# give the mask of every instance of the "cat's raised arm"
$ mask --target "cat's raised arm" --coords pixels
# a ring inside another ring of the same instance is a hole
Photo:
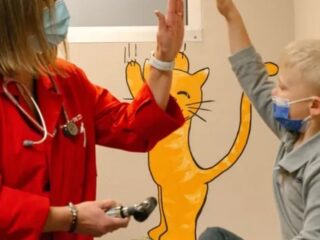
[[[184,31],[183,0],[168,0],[168,3],[166,16],[158,11],[155,12],[158,18],[157,46],[154,54],[157,59],[164,62],[172,62],[175,58],[181,47],[183,40],[184,35]],[[171,86],[172,76],[172,71],[165,71],[152,67],[147,83],[148,83],[156,101],[162,109],[166,109],[167,104],[169,99],[169,94]]]
[[[131,61],[127,64],[126,69],[126,81],[130,92],[132,97],[134,98],[138,93],[144,84],[144,78],[142,75],[141,67],[139,63],[135,61]]]
[[[235,5],[232,0],[216,0],[217,8],[220,13],[225,17],[227,23],[228,29],[229,40],[230,50],[232,54],[234,54],[245,48],[251,46],[251,42],[248,34],[243,20],[240,13]]]

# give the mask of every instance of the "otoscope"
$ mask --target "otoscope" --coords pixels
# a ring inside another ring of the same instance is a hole
[[[154,197],[150,197],[138,204],[133,205],[128,207],[120,206],[113,208],[109,209],[106,213],[108,216],[125,218],[126,217],[133,216],[136,221],[141,222],[145,221],[146,220],[157,205],[157,201]]]

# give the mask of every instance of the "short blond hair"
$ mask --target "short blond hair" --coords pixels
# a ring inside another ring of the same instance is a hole
[[[315,85],[320,91],[320,40],[314,39],[307,39],[305,40],[301,40],[292,42],[287,45],[282,53],[280,57],[280,67],[291,68],[297,68],[300,72],[302,76],[303,80],[309,81]]]
[[[57,55],[57,48],[49,45],[46,39],[43,23],[43,11],[44,7],[48,7],[51,13],[54,0],[0,0],[0,75],[9,76],[13,76],[18,73],[29,73],[33,75],[48,73],[52,73],[52,69],[54,68]],[[32,47],[30,41],[31,36],[37,40],[42,54],[37,53]]]

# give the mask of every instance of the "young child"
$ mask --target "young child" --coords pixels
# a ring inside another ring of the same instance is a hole
[[[320,40],[305,40],[291,43],[286,47],[281,55],[279,64],[280,68],[279,77],[276,83],[270,81],[262,60],[252,45],[241,16],[232,0],[216,0],[219,12],[225,17],[228,28],[231,53],[230,61],[233,69],[241,85],[259,114],[281,142],[279,151],[276,160],[273,175],[273,185],[280,218],[283,240],[320,240],[320,109]],[[225,231],[221,231],[221,228],[209,228],[200,238],[201,240],[210,239],[240,239]],[[225,235],[221,238],[217,237],[221,233]]]

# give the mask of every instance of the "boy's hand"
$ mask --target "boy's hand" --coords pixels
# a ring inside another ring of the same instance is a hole
[[[228,19],[233,10],[235,10],[235,7],[232,0],[216,0],[217,6],[218,11],[225,17]]]
[[[244,23],[243,21],[240,13],[235,5],[232,0],[216,0],[217,8],[220,13],[224,16],[228,26],[229,44],[231,53],[233,54],[240,51],[240,50],[248,47],[251,46],[251,42]]]

